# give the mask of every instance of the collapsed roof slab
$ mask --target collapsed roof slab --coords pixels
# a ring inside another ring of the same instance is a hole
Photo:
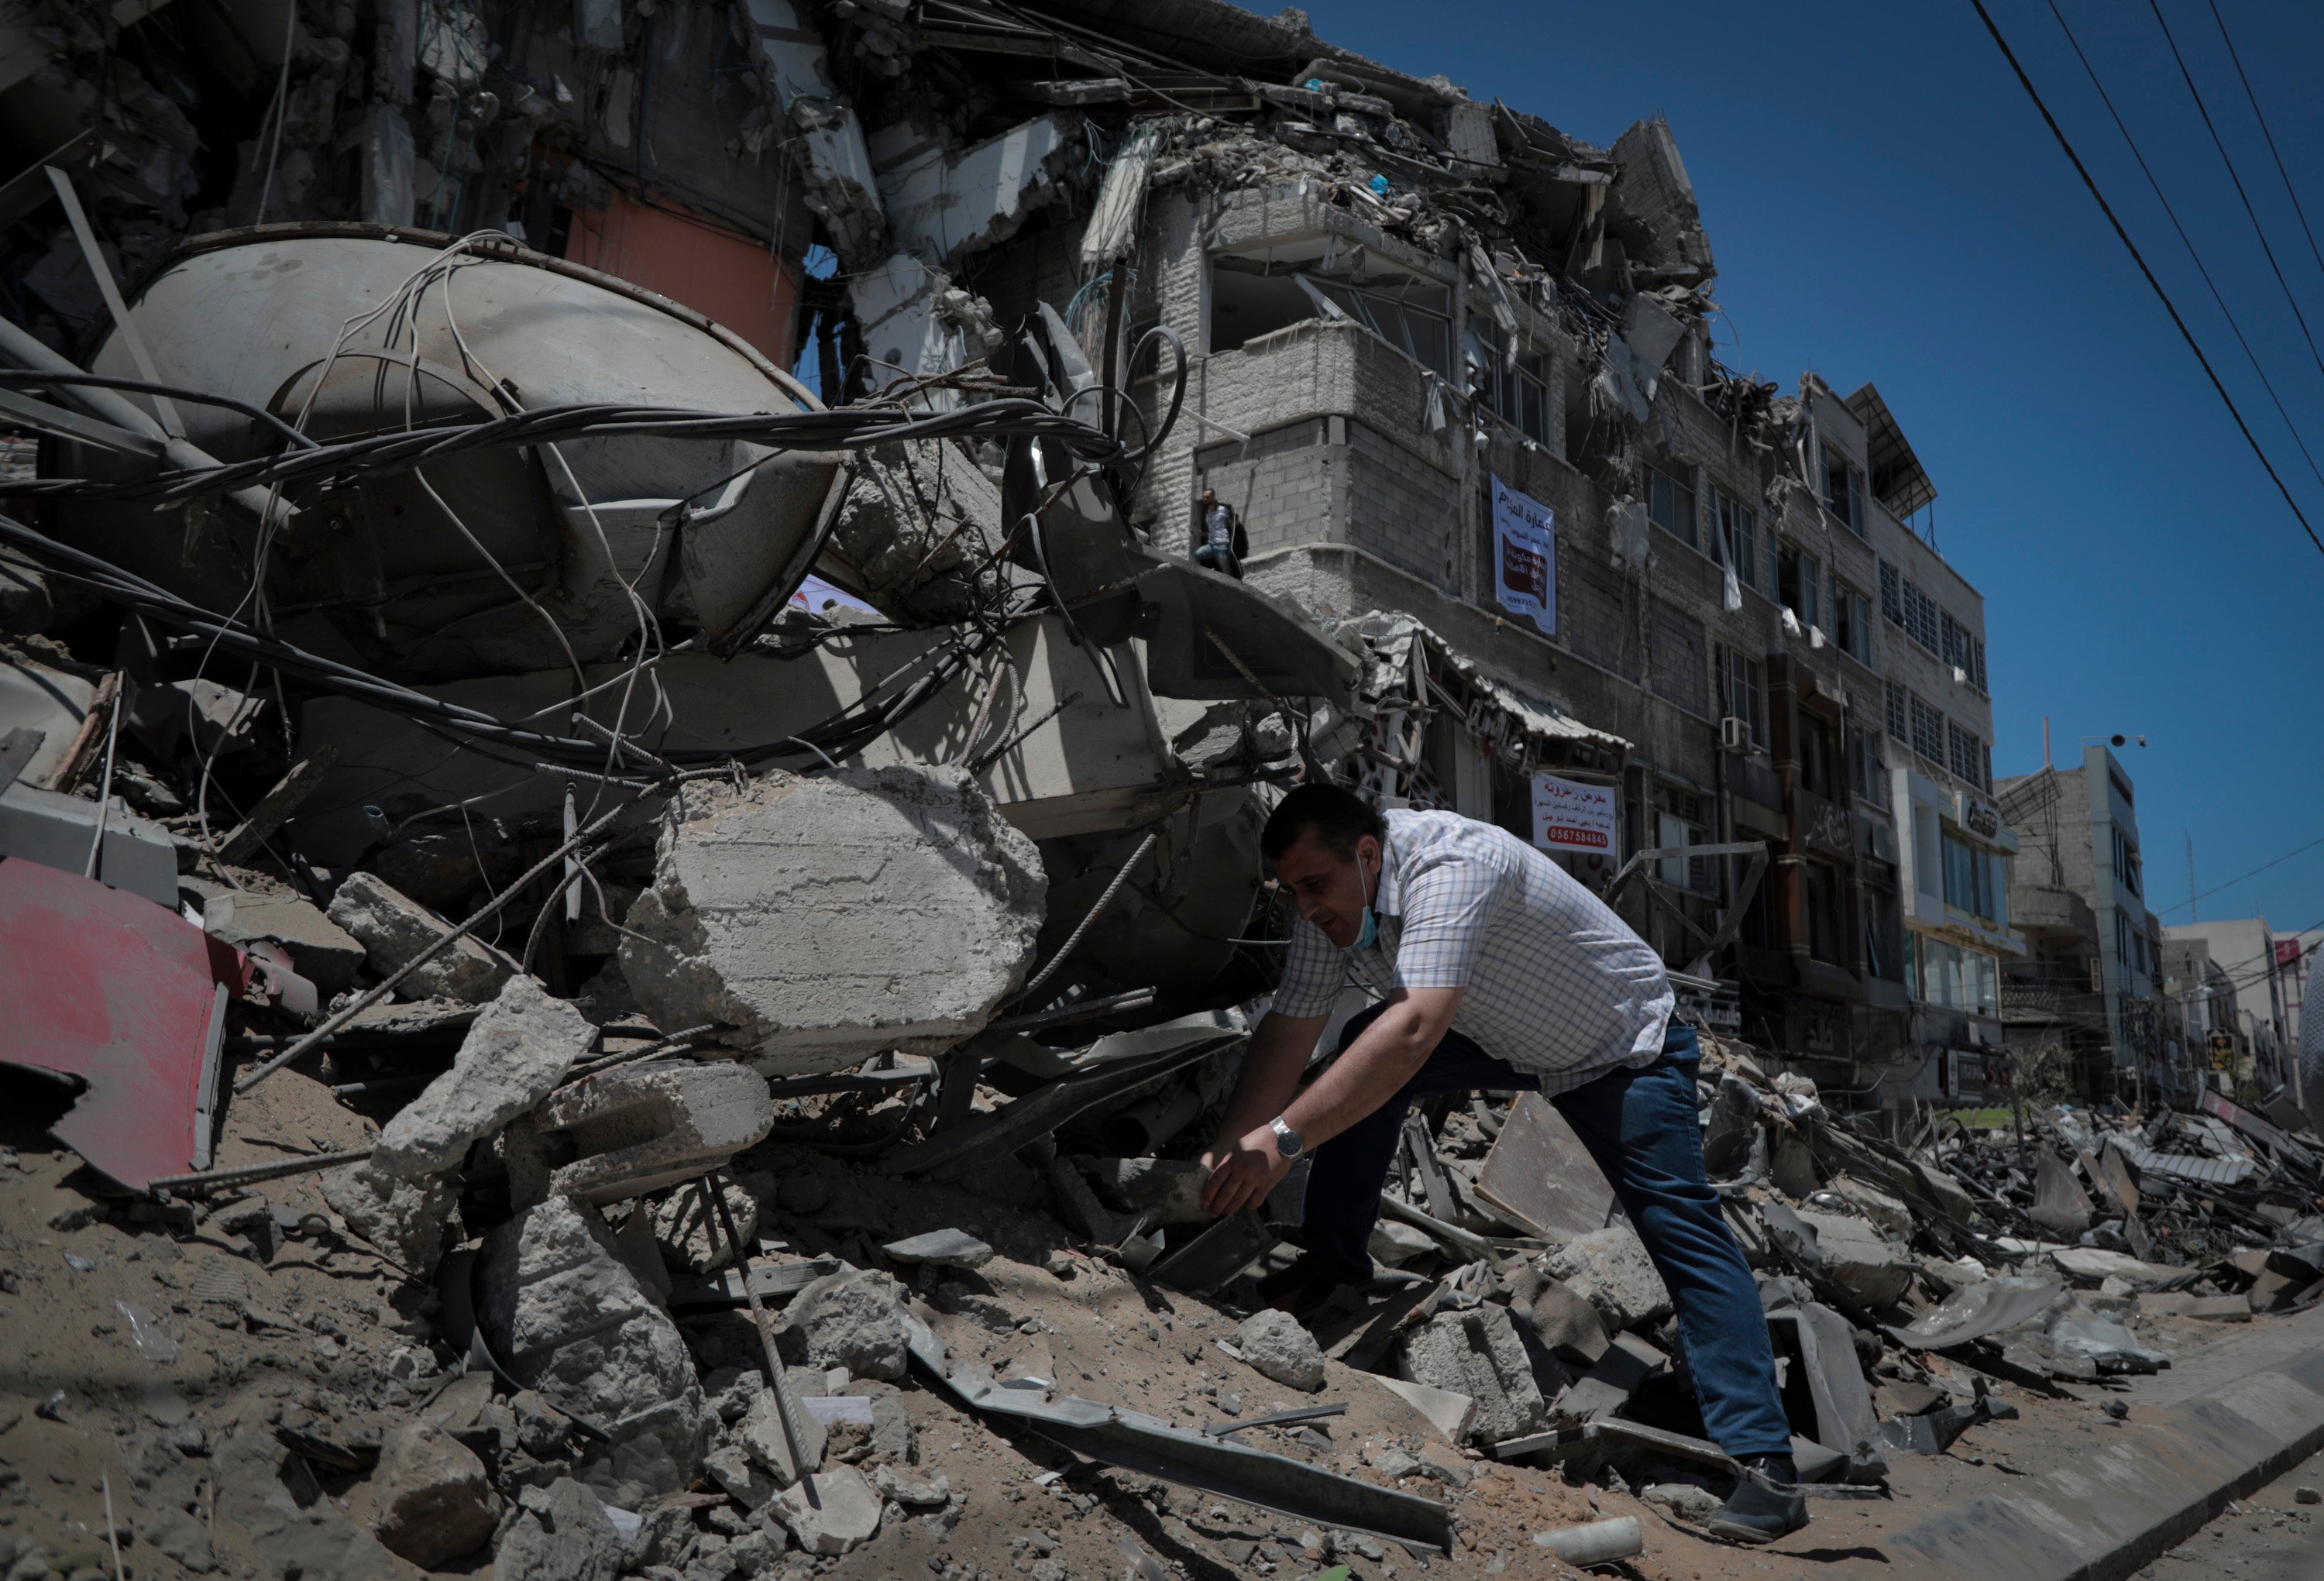
[[[879,259],[887,241],[888,225],[860,121],[851,102],[832,84],[822,35],[803,22],[793,0],[744,0],[764,74],[780,113],[797,134],[791,142],[804,179],[807,206],[821,217],[844,265],[851,269],[868,267]]]
[[[879,176],[879,190],[899,248],[926,259],[939,260],[1006,241],[1055,191],[1067,155],[1081,135],[1063,114],[1039,116],[952,156],[932,144]]]

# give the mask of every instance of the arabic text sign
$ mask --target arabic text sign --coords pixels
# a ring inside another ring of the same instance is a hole
[[[1496,600],[1503,610],[1529,619],[1545,635],[1556,634],[1554,515],[1549,507],[1493,478],[1492,488]]]
[[[1610,786],[1578,784],[1544,773],[1533,777],[1534,842],[1546,849],[1583,851],[1609,857],[1614,854],[1618,815],[1615,790]]]

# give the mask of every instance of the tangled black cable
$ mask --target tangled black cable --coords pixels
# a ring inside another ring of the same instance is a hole
[[[743,438],[793,450],[853,450],[907,440],[1001,438],[1024,434],[1054,438],[1077,455],[1103,463],[1119,459],[1123,446],[1100,430],[1028,399],[1004,399],[939,412],[914,414],[890,409],[849,408],[788,414],[704,412],[611,403],[568,404],[535,409],[493,419],[388,430],[200,469],[180,469],[120,482],[53,478],[0,481],[0,496],[151,499],[170,502],[248,487],[288,487],[408,471],[467,451],[548,444],[582,437],[647,436],[685,439]]]
[[[53,574],[165,625],[197,634],[228,650],[300,677],[318,687],[381,708],[459,744],[487,742],[517,749],[532,758],[589,764],[605,757],[606,741],[528,729],[397,684],[254,630],[234,619],[202,608],[112,565],[0,515],[0,539],[32,555]],[[814,726],[773,741],[736,749],[669,749],[650,755],[664,765],[699,765],[732,761],[755,765],[787,757],[841,758],[860,750],[934,698],[946,684],[1033,611],[1019,610],[995,627],[978,627],[937,652],[927,669],[891,695],[884,694],[901,674],[881,683],[863,697]]]

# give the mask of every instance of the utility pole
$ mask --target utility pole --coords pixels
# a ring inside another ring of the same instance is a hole
[[[2192,851],[2191,832],[2182,830],[2186,841],[2186,851],[2190,892],[2190,922],[2200,922],[2200,913],[2195,902],[2197,894],[2194,860]]]

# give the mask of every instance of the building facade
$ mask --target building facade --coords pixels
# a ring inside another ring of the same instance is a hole
[[[1190,552],[1195,499],[1213,490],[1249,529],[1249,580],[1349,630],[1388,611],[1425,628],[1417,653],[1451,657],[1532,712],[1614,743],[1575,753],[1568,732],[1476,730],[1434,674],[1414,684],[1429,706],[1371,745],[1370,788],[1405,802],[1452,807],[1537,837],[1540,777],[1609,793],[1618,833],[1599,851],[1547,846],[1615,902],[1675,967],[1720,981],[1746,1039],[1858,1103],[1984,1097],[2008,1081],[1997,964],[2021,951],[2010,926],[2006,866],[2015,847],[1991,797],[1989,688],[1979,593],[1907,523],[1936,492],[1877,389],[1841,397],[1812,374],[1789,396],[1718,365],[1708,339],[1709,243],[1628,258],[1582,220],[1542,252],[1577,262],[1558,274],[1525,252],[1428,243],[1303,179],[1218,193],[1161,184],[1149,192],[1126,316],[1131,339],[1157,326],[1184,341],[1191,360],[1185,418],[1145,474],[1137,515],[1155,543]],[[1067,305],[1080,288],[1074,236],[1039,232],[997,249],[974,277],[1001,316]],[[1607,155],[1577,144],[1564,175],[1685,181],[1666,126],[1641,122]],[[1472,146],[1513,180],[1528,168]]]
[[[2011,874],[2009,905],[2029,951],[2005,970],[2005,1012],[2009,1040],[2021,1067],[2055,1068],[2064,1073],[2057,1084],[2087,1096],[2129,1095],[2146,1083],[2168,1098],[2182,1093],[2191,1082],[2178,1022],[2165,1012],[2162,927],[2144,902],[2145,882],[2132,777],[2107,745],[2086,745],[2080,768],[2050,768],[2000,782],[1998,805],[2021,843]]]

